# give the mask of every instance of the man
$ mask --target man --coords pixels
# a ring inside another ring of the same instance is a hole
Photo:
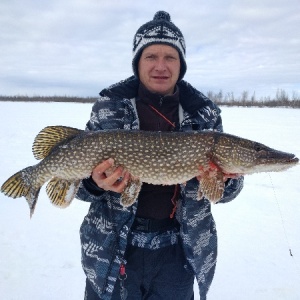
[[[170,186],[143,184],[137,202],[125,209],[120,203],[120,194],[127,185],[130,175],[127,171],[118,166],[113,172],[108,172],[114,163],[113,157],[99,164],[93,171],[91,177],[82,181],[77,197],[91,203],[90,209],[81,226],[82,259],[83,267],[87,277],[86,284],[85,299],[156,299],[189,300],[194,298],[193,285],[195,276],[199,285],[201,300],[205,299],[214,274],[217,252],[217,238],[215,224],[211,213],[210,204],[207,199],[196,200],[199,181],[195,178],[181,185]],[[214,130],[223,131],[219,108],[206,97],[182,79],[187,69],[185,58],[185,42],[182,33],[172,22],[168,13],[159,10],[152,20],[139,28],[134,38],[133,53],[133,76],[102,91],[99,100],[94,104],[90,120],[87,124],[87,129],[92,131],[110,129],[136,129],[158,131]],[[224,194],[220,202],[229,202],[238,195],[243,185],[243,177],[229,178],[224,175],[226,186]]]

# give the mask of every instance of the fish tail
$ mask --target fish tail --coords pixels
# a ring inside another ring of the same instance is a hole
[[[13,175],[7,180],[3,184],[1,187],[1,192],[10,197],[13,198],[25,197],[29,206],[30,210],[30,217],[32,217],[38,197],[42,184],[36,184],[35,176],[34,167],[30,166],[20,171]]]

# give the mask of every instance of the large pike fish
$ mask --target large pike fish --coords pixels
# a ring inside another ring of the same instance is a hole
[[[131,180],[121,196],[121,203],[125,206],[131,205],[136,199],[140,190],[142,183],[169,185],[183,183],[200,174],[200,170],[215,169],[214,176],[204,174],[209,172],[202,172],[199,188],[199,194],[214,202],[221,200],[224,190],[223,174],[251,174],[261,172],[283,171],[297,164],[299,160],[295,155],[275,150],[259,143],[228,134],[211,131],[203,132],[152,132],[128,130],[113,130],[90,132],[63,126],[50,126],[43,129],[36,137],[32,148],[35,158],[42,161],[35,165],[27,167],[9,178],[1,187],[1,192],[12,198],[24,196],[29,204],[31,216],[33,214],[41,186],[50,179],[46,191],[53,204],[62,207],[68,206],[75,196],[81,180],[89,176],[96,165],[109,158],[113,158],[116,166],[122,166],[131,173]]]

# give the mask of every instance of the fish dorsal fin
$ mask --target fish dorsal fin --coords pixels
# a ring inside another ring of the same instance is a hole
[[[223,174],[220,170],[216,170],[214,176],[208,175],[210,174],[204,174],[202,178],[201,176],[198,194],[200,197],[203,196],[213,203],[217,203],[222,197],[224,192],[225,184],[223,180]]]
[[[46,190],[47,194],[50,199],[52,204],[56,206],[61,208],[65,208],[70,205],[76,194],[79,187],[81,181],[79,180],[73,182],[66,180],[58,178],[53,178],[47,185]]]
[[[48,126],[41,130],[35,139],[32,147],[32,151],[34,156],[37,160],[43,159],[48,156],[51,151],[59,144],[63,142],[71,139],[79,134],[84,131],[79,129],[63,126]]]

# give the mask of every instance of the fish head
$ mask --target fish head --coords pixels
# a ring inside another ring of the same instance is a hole
[[[271,148],[263,144],[253,141],[226,134],[218,136],[215,140],[215,149],[212,161],[221,168],[224,173],[231,174],[250,174],[264,172],[276,172],[283,171],[298,164],[299,160],[294,154],[281,151]]]

